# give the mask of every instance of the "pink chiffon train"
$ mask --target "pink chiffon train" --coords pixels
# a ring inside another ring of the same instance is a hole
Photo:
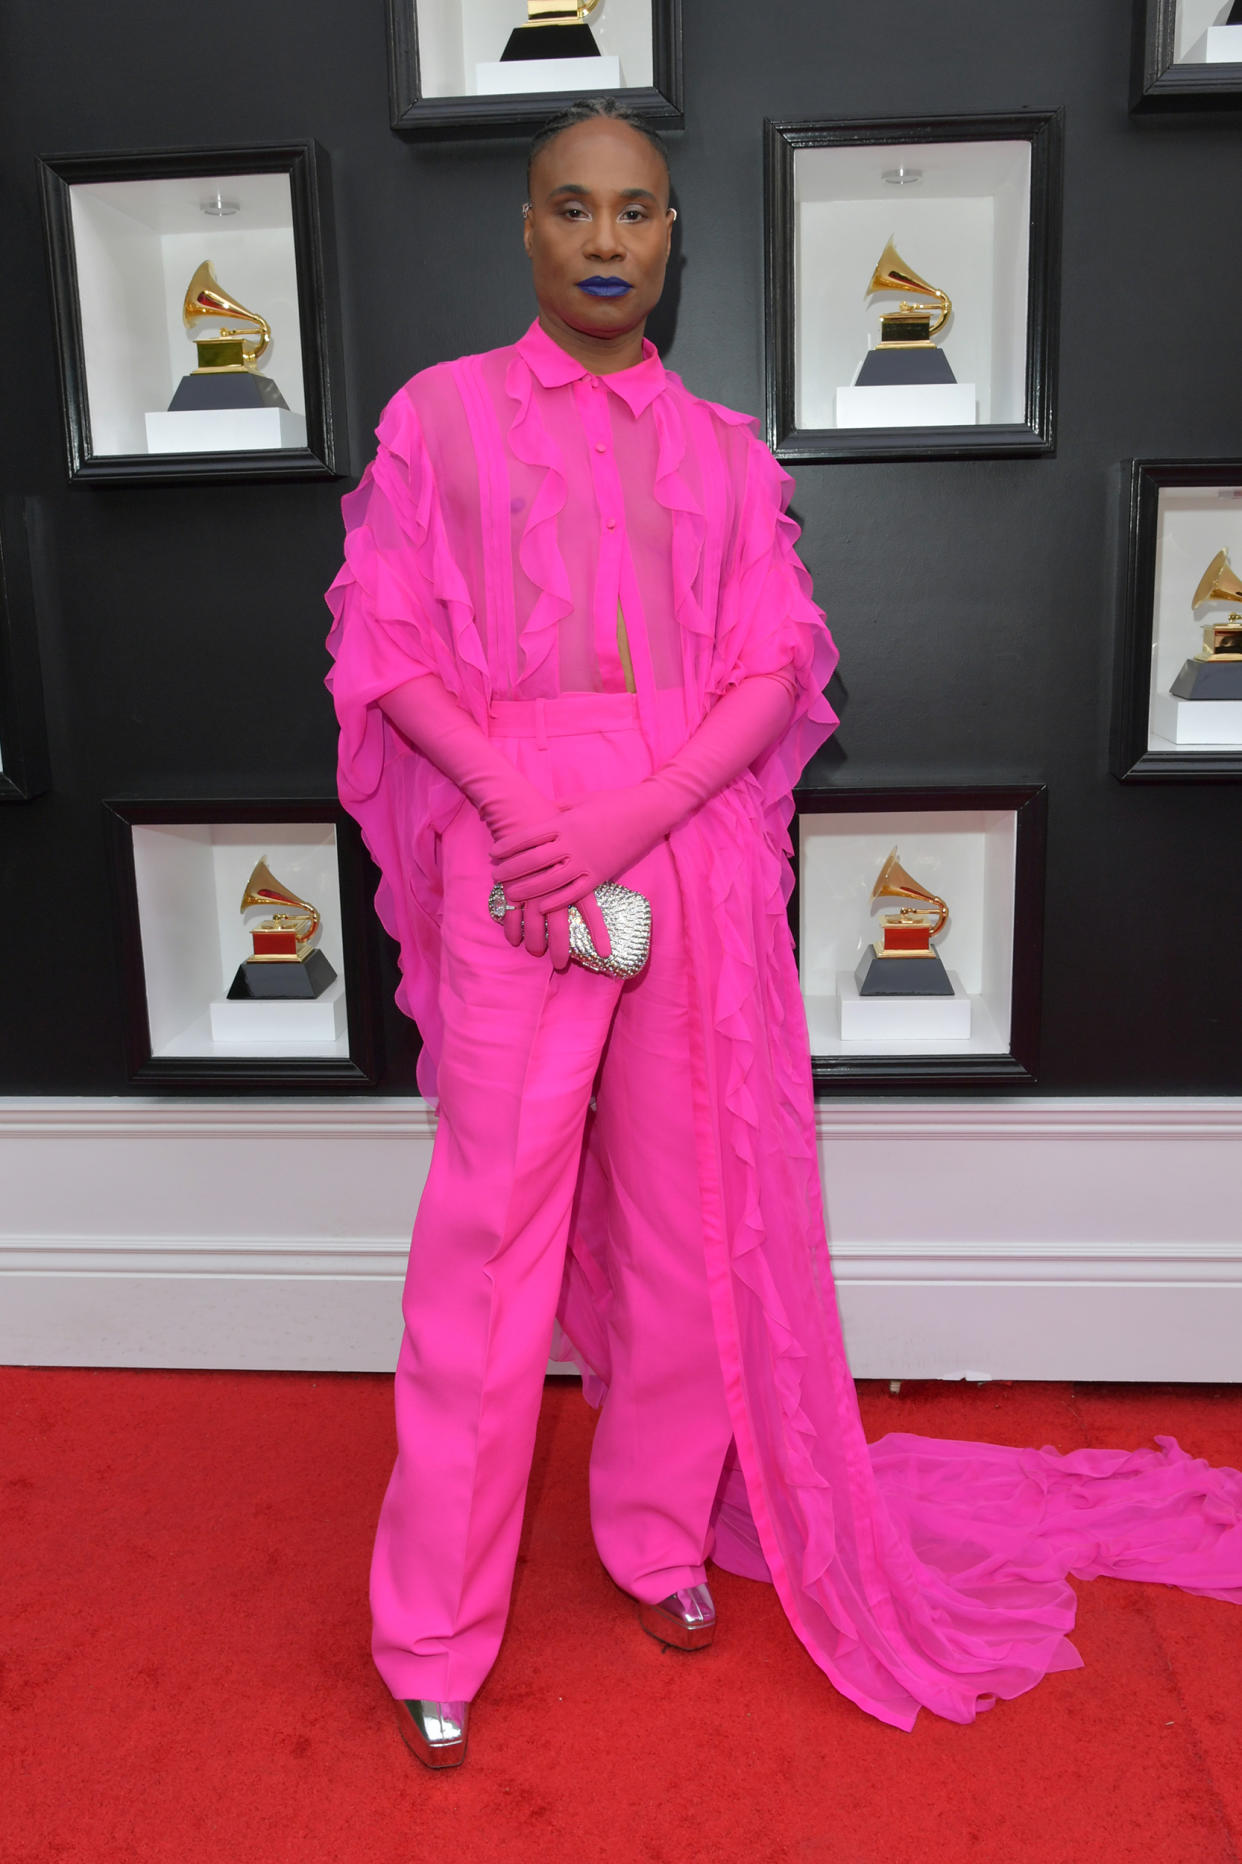
[[[793,784],[836,721],[823,695],[836,655],[794,546],[798,529],[785,512],[790,483],[740,417],[697,400],[674,388],[658,396],[654,497],[671,524],[672,609],[684,648],[683,689],[654,696],[644,638],[634,642],[639,704],[657,757],[672,755],[717,695],[738,679],[794,662],[801,682],[797,710],[781,741],[670,836],[686,910],[686,958],[694,979],[693,1066],[706,1267],[734,1441],[717,1504],[715,1560],[728,1569],[773,1583],[795,1632],[834,1685],[872,1716],[909,1730],[922,1706],[958,1723],[1082,1660],[1067,1640],[1076,1604],[1066,1576],[1146,1579],[1242,1603],[1242,1474],[1188,1457],[1170,1437],[1131,1451],[1022,1449],[896,1434],[867,1445],[839,1326],[822,1206],[807,1028],[788,918]],[[377,910],[401,948],[400,1002],[421,1029],[420,1090],[435,1097],[440,835],[461,794],[392,729],[373,701],[416,671],[435,670],[483,728],[497,685],[494,649],[482,638],[480,585],[503,586],[499,571],[463,567],[467,546],[446,517],[412,393],[402,392],[386,411],[377,462],[346,501],[347,563],[331,589],[333,690],[341,726],[339,786],[381,871]],[[501,353],[507,448],[540,489],[525,506],[514,549],[533,592],[522,642],[528,668],[549,650],[548,631],[572,604],[555,523],[571,481],[539,400],[541,377],[518,347]],[[608,1385],[607,1337],[599,1321],[605,1183],[589,1142],[582,1158],[558,1321],[596,1401]],[[721,486],[734,475],[730,551],[716,540],[711,470],[694,463],[708,444],[719,449]],[[473,407],[469,433],[481,450],[489,419]],[[705,567],[716,581],[711,603],[704,599]]]

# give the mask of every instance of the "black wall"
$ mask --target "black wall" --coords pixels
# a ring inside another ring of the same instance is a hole
[[[123,1091],[119,966],[109,909],[103,796],[326,794],[332,786],[335,730],[323,677],[324,590],[339,562],[339,496],[364,467],[380,406],[411,372],[445,356],[514,340],[533,313],[520,237],[521,143],[411,143],[388,129],[383,0],[212,0],[209,29],[192,10],[140,0],[8,0],[4,30],[6,230],[0,341],[6,412],[1,491],[29,496],[44,547],[39,624],[54,787],[43,799],[0,809],[0,1090],[17,1093]],[[1014,111],[1065,104],[1067,127],[1058,446],[1048,461],[803,466],[796,475],[804,554],[842,651],[841,730],[823,774],[848,784],[1047,781],[1050,799],[1042,1092],[1227,1092],[1239,1085],[1235,929],[1242,921],[1236,785],[1121,786],[1107,770],[1122,459],[1240,454],[1241,117],[1137,122],[1127,114],[1132,0],[780,0],[685,0],[686,132],[672,139],[681,261],[673,315],[658,330],[668,360],[699,393],[762,412],[762,119]],[[67,486],[34,160],[38,153],[252,142],[315,136],[332,160],[352,474],[338,484],[96,490]],[[389,1003],[387,1090],[412,1091],[413,1038]]]

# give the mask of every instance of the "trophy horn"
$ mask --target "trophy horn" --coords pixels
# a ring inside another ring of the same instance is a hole
[[[1229,566],[1227,549],[1222,549],[1212,560],[1205,571],[1196,590],[1191,604],[1192,609],[1198,608],[1201,603],[1214,600],[1237,601],[1242,600],[1242,581]]]
[[[930,326],[929,335],[933,335],[943,327],[951,311],[951,300],[945,292],[927,282],[901,258],[890,237],[874,270],[866,295],[881,291],[911,291],[935,299],[941,308]],[[915,306],[902,304],[901,310],[914,310]]]
[[[946,902],[915,882],[898,860],[895,846],[884,861],[872,891],[871,904],[881,898],[906,898],[920,901],[937,909],[939,916],[929,935],[933,937],[942,929],[948,918],[948,908]]]
[[[310,915],[312,924],[306,935],[308,939],[313,936],[319,925],[319,916],[314,906],[295,895],[273,876],[264,858],[257,862],[244,888],[240,909],[243,913],[249,907],[292,906]]]
[[[253,367],[269,346],[271,339],[271,327],[264,318],[230,297],[220,286],[210,260],[205,260],[196,269],[187,288],[183,304],[183,324],[192,339],[196,330],[207,317],[237,319],[243,328],[221,330],[221,337],[241,337],[247,367]]]

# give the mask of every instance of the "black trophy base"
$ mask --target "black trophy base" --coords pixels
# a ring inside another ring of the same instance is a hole
[[[879,957],[873,946],[869,945],[854,975],[860,997],[941,997],[954,995],[953,987],[940,957],[934,952],[928,957]]]
[[[337,974],[322,950],[316,947],[305,960],[288,962],[244,961],[239,967],[227,994],[228,1000],[312,1000],[322,995],[335,980]]]
[[[854,386],[953,384],[956,380],[944,352],[938,347],[879,347],[867,351]]]
[[[1186,661],[1170,689],[1172,695],[1179,699],[1200,701],[1221,700],[1242,700],[1242,660],[1212,660],[1200,661],[1192,658]]]
[[[287,408],[288,405],[275,382],[270,378],[249,370],[217,373],[192,373],[183,377],[169,405],[169,411],[198,411],[216,409]]]
[[[538,59],[600,57],[600,52],[591,28],[584,23],[563,25],[548,24],[517,27],[512,31],[501,57],[501,63]]]

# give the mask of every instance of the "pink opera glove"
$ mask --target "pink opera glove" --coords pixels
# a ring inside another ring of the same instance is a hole
[[[547,914],[589,897],[602,882],[616,878],[665,837],[678,822],[744,771],[786,728],[795,705],[796,681],[791,668],[776,674],[751,676],[726,693],[674,757],[650,777],[624,789],[596,792],[566,807],[555,820],[497,837],[490,857],[510,901],[522,901],[530,911]]]
[[[420,674],[379,698],[379,707],[401,732],[465,793],[495,837],[509,836],[545,823],[555,811],[554,804],[519,773],[453,698],[437,674]]]
[[[555,813],[555,805],[511,764],[452,697],[436,673],[420,674],[378,699],[382,712],[472,801],[494,838],[518,836],[528,838],[546,827]],[[506,914],[503,928],[511,944],[524,943],[533,956],[549,950],[555,967],[563,970],[569,961],[569,927],[566,907],[545,914],[519,909]],[[605,956],[611,948],[594,900],[584,913],[597,949]]]

